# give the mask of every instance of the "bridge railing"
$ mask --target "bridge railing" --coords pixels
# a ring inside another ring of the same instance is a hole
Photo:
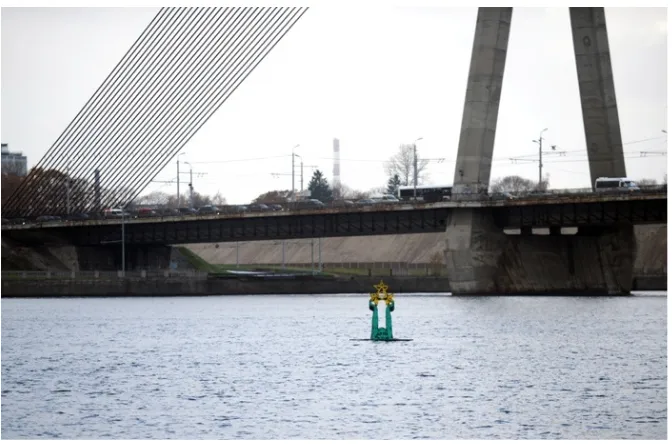
[[[125,272],[120,271],[2,271],[2,280],[101,280],[109,280],[126,279],[131,280],[154,279],[189,279],[196,280],[207,279],[209,273],[193,270],[152,270],[130,271]]]

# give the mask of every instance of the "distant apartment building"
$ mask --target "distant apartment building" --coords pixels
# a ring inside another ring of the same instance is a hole
[[[2,173],[15,174],[19,176],[27,176],[27,158],[20,152],[10,152],[9,149],[8,144],[2,142],[1,147]]]

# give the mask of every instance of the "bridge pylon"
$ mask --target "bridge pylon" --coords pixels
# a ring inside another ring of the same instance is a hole
[[[631,288],[635,249],[633,226],[615,226],[589,232],[580,231],[575,235],[562,235],[558,227],[550,227],[551,236],[529,236],[530,231],[524,228],[518,236],[507,235],[494,223],[492,211],[465,208],[455,210],[447,226],[445,256],[453,294],[568,294],[581,293],[628,294]],[[490,179],[495,137],[512,17],[512,7],[479,8],[468,78],[454,179],[453,199],[472,198],[473,193],[487,193]],[[625,177],[626,173],[615,94],[604,7],[569,8],[586,143],[592,183],[599,177]]]

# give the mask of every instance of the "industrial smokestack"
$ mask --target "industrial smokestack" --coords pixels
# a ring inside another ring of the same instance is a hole
[[[339,189],[341,184],[340,177],[340,148],[339,139],[335,138],[333,140],[333,188]]]

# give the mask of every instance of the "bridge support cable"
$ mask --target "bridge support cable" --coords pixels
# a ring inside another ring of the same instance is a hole
[[[132,126],[140,120],[138,113],[151,108],[151,104],[147,102],[146,93],[150,88],[159,89],[163,83],[160,77],[161,73],[168,70],[176,55],[183,53],[180,48],[184,46],[189,35],[189,30],[198,24],[198,19],[206,22],[212,19],[212,9],[194,9],[197,13],[186,16],[179,29],[174,28],[172,39],[168,38],[152,49],[151,53],[147,55],[147,61],[144,66],[132,75],[122,93],[115,97],[115,103],[106,110],[101,112],[105,120],[106,126],[98,125],[86,134],[87,139],[77,143],[82,146],[83,152],[79,159],[79,167],[89,174],[91,165],[95,165],[101,177],[106,178],[116,170],[126,168],[133,163],[129,160],[125,166],[119,160],[119,156],[114,154],[114,148],[124,152],[127,157],[135,147],[118,138],[124,133],[132,133]],[[75,190],[86,197],[85,189],[87,184],[82,181]],[[86,198],[79,200],[78,211],[85,211],[81,207],[86,205]],[[123,120],[129,121],[129,125],[124,128]],[[58,206],[56,211],[63,212],[63,206]]]
[[[139,179],[140,186],[130,194],[122,199],[126,201],[136,197],[167,164],[207,121],[238,87],[284,36],[304,12],[297,10],[282,13],[291,17],[288,23],[283,16],[282,22],[278,23],[279,19],[274,23],[274,29],[266,33],[261,42],[254,41],[249,44],[255,46],[254,52],[246,60],[244,66],[240,67],[229,76],[234,78],[227,84],[222,84],[221,79],[215,76],[214,80],[218,82],[216,89],[211,89],[212,93],[204,94],[205,104],[200,109],[192,109],[181,121],[190,122],[178,128],[186,128],[186,130],[173,135],[172,139],[166,139],[165,143],[168,147],[166,151],[160,153],[160,158],[156,159],[157,168]],[[248,50],[245,55],[249,54]]]
[[[134,156],[139,147],[130,138],[139,132],[137,128],[150,118],[156,119],[165,107],[162,99],[165,91],[172,88],[175,71],[173,67],[177,64],[183,65],[186,61],[183,56],[188,55],[193,58],[194,54],[187,45],[199,35],[190,35],[193,28],[188,22],[184,28],[187,32],[172,46],[167,46],[163,52],[167,56],[162,62],[159,70],[158,62],[153,69],[149,69],[147,75],[135,82],[128,95],[131,100],[125,108],[120,108],[112,118],[115,122],[114,126],[107,131],[98,133],[92,145],[103,147],[106,154],[104,162],[98,159],[90,159],[91,162],[97,162],[100,174],[107,178],[106,185],[110,187],[113,179],[125,171],[134,170],[128,167],[138,165],[137,160]],[[205,24],[199,40],[205,38],[210,31],[210,27],[221,27],[221,14],[204,17]]]
[[[129,115],[135,109],[142,109],[142,88],[147,89],[152,86],[157,90],[164,85],[153,76],[163,67],[170,67],[170,59],[176,54],[183,52],[175,49],[185,42],[185,32],[192,28],[199,29],[198,23],[193,20],[212,17],[211,13],[218,8],[178,8],[183,11],[187,11],[187,15],[175,16],[172,28],[164,29],[164,37],[150,48],[144,52],[144,56],[141,60],[142,66],[128,73],[126,81],[121,87],[121,94],[108,101],[98,114],[104,116],[104,122],[96,122],[88,128],[86,141],[77,141],[80,146],[80,152],[78,166],[83,169],[90,170],[92,163],[96,165],[99,173],[103,178],[109,177],[113,168],[122,169],[133,169],[127,165],[115,164],[110,148],[99,138],[100,134],[113,135],[114,127],[110,127],[110,122],[119,123],[123,121],[135,122]],[[89,195],[84,188],[88,185],[85,181],[79,181],[69,193],[80,197],[79,202],[74,201],[75,211],[83,211],[81,207],[91,200]],[[59,199],[54,209],[56,213],[65,213],[66,208],[62,204],[67,199]],[[97,157],[81,162],[83,158],[92,153]],[[76,170],[75,174],[69,173],[72,178],[82,170]],[[43,207],[45,195],[42,202],[38,202],[38,207]],[[133,147],[125,146],[123,147],[127,152]],[[110,182],[103,180],[102,187]],[[93,142],[90,140],[98,136]]]
[[[160,35],[167,23],[169,23],[168,10],[162,10],[154,18],[133,45],[126,53],[88,101],[47,152],[37,164],[21,182],[19,186],[4,205],[6,213],[15,213],[14,209],[20,211],[22,206],[30,203],[40,188],[38,183],[44,178],[38,173],[53,167],[52,160],[71,158],[73,154],[74,147],[65,143],[72,133],[81,127],[90,124],[90,117],[97,114],[94,109],[104,102],[109,92],[110,84],[114,85],[123,73],[129,63],[138,63],[137,57],[141,57],[141,50],[146,44]]]
[[[172,88],[165,101],[166,105],[161,109],[161,113],[143,125],[143,133],[138,135],[140,139],[135,139],[130,143],[139,145],[143,148],[138,151],[139,161],[143,166],[136,171],[133,180],[142,183],[147,173],[154,175],[164,167],[160,160],[169,149],[165,141],[172,132],[181,130],[185,127],[184,110],[189,110],[195,101],[197,108],[213,91],[203,91],[201,85],[202,79],[206,77],[206,68],[214,68],[220,66],[214,57],[234,45],[226,45],[228,39],[217,39],[224,44],[214,48],[209,48],[205,54],[199,52],[197,59],[203,61],[192,68],[194,73],[188,73],[185,84],[180,88]],[[118,186],[123,183],[123,175],[111,178],[112,184],[110,188],[115,194],[111,199],[123,203],[131,198],[125,197],[128,191]],[[239,27],[241,31],[255,29],[255,25],[250,25],[247,21],[234,25]],[[258,15],[258,11],[247,20],[255,20]],[[240,34],[238,30],[232,29],[233,35]],[[163,150],[157,151],[154,147],[161,146]],[[229,64],[223,64],[227,69]],[[219,82],[223,81],[220,75]],[[215,39],[209,39],[212,43]]]
[[[308,8],[262,8],[262,19],[253,22],[259,15],[259,8],[195,8],[163,8],[157,15],[110,75],[67,128],[38,165],[43,170],[59,168],[51,177],[33,170],[3,207],[8,217],[100,210],[105,206],[117,206],[138,195],[151,180],[190,139],[303,15]],[[91,190],[87,178],[97,172],[101,173],[100,187],[103,191],[100,202],[94,202],[93,195],[102,190]],[[74,182],[72,187],[61,186],[57,176],[65,169]],[[158,42],[152,36],[156,34],[162,34]]]

